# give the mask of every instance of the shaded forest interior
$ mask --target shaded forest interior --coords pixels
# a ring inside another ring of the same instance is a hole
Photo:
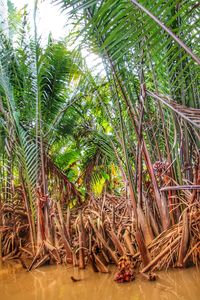
[[[0,30],[0,184],[0,258],[2,262],[13,259],[19,260],[26,269],[31,270],[46,264],[72,264],[82,269],[91,264],[95,272],[107,273],[109,264],[114,264],[119,267],[114,280],[120,282],[133,280],[138,270],[149,280],[157,279],[153,271],[175,267],[198,266],[200,261],[200,145],[199,40],[199,23],[200,8],[195,1],[170,1],[100,0],[93,1],[56,0],[52,2],[71,20],[73,28],[67,37],[57,41],[50,34],[44,46],[37,28],[39,5],[37,0],[31,13],[26,6],[19,12],[10,1],[1,8],[0,17],[4,18]],[[97,56],[96,66],[91,70],[83,56],[83,48]]]

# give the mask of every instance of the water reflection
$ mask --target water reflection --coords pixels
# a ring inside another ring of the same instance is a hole
[[[128,300],[177,300],[195,300],[200,299],[200,274],[198,270],[194,268],[185,270],[174,270],[166,272],[160,272],[158,281],[154,282],[147,282],[144,278],[137,277],[134,282],[126,284],[118,284],[114,282],[112,274],[104,274],[94,273],[89,269],[82,271],[72,268],[68,268],[60,266],[47,266],[31,272],[26,272],[18,265],[11,264],[6,266],[2,266],[0,270],[0,299],[3,300],[50,300],[89,300],[119,300],[123,299]],[[71,281],[70,276],[83,279],[75,283]],[[111,273],[114,271],[112,268]]]

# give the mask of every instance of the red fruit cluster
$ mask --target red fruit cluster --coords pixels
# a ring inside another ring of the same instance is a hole
[[[126,271],[122,270],[124,271],[120,271],[115,274],[114,280],[119,283],[128,282],[130,282],[134,280],[135,278],[134,273],[131,271]]]
[[[133,269],[133,265],[129,258],[126,256],[122,256],[124,257],[121,257],[118,263],[118,270],[115,275],[114,278],[115,281],[119,283],[128,282],[133,281],[135,278]]]

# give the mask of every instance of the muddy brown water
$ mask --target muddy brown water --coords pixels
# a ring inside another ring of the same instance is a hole
[[[173,300],[177,299],[184,300],[200,300],[200,272],[196,268],[192,268],[185,270],[181,270],[177,269],[158,273],[159,279],[155,282],[149,282],[139,276],[132,283],[118,284],[113,281],[113,273],[116,268],[111,268],[111,274],[105,274],[95,273],[89,268],[80,271],[74,268],[67,268],[63,266],[47,266],[27,273],[19,264],[12,264],[0,266],[0,300],[63,300],[141,300]],[[71,276],[82,279],[78,282],[72,282]]]

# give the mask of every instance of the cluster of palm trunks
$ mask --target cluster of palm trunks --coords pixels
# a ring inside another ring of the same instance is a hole
[[[105,273],[109,272],[109,265],[114,263],[117,267],[117,271],[113,279],[119,282],[125,282],[132,281],[139,272],[146,276],[150,280],[154,280],[156,277],[152,275],[154,271],[171,267],[183,267],[191,265],[198,265],[200,261],[200,205],[198,196],[191,204],[189,202],[182,211],[182,215],[179,221],[162,232],[153,232],[151,238],[147,240],[145,234],[137,224],[131,209],[131,205],[126,197],[106,194],[99,198],[95,198],[91,197],[89,201],[71,209],[67,208],[65,204],[51,200],[49,208],[51,229],[52,235],[48,238],[48,230],[44,227],[44,237],[35,245],[32,244],[30,238],[30,225],[24,200],[18,189],[15,196],[16,201],[2,205],[1,212],[3,223],[0,229],[1,247],[0,246],[2,262],[12,259],[20,260],[23,266],[29,270],[31,270],[46,264],[72,264],[82,269],[88,264],[92,265],[94,271]],[[187,192],[186,196],[189,198],[193,194]],[[151,221],[149,227],[153,228]]]

